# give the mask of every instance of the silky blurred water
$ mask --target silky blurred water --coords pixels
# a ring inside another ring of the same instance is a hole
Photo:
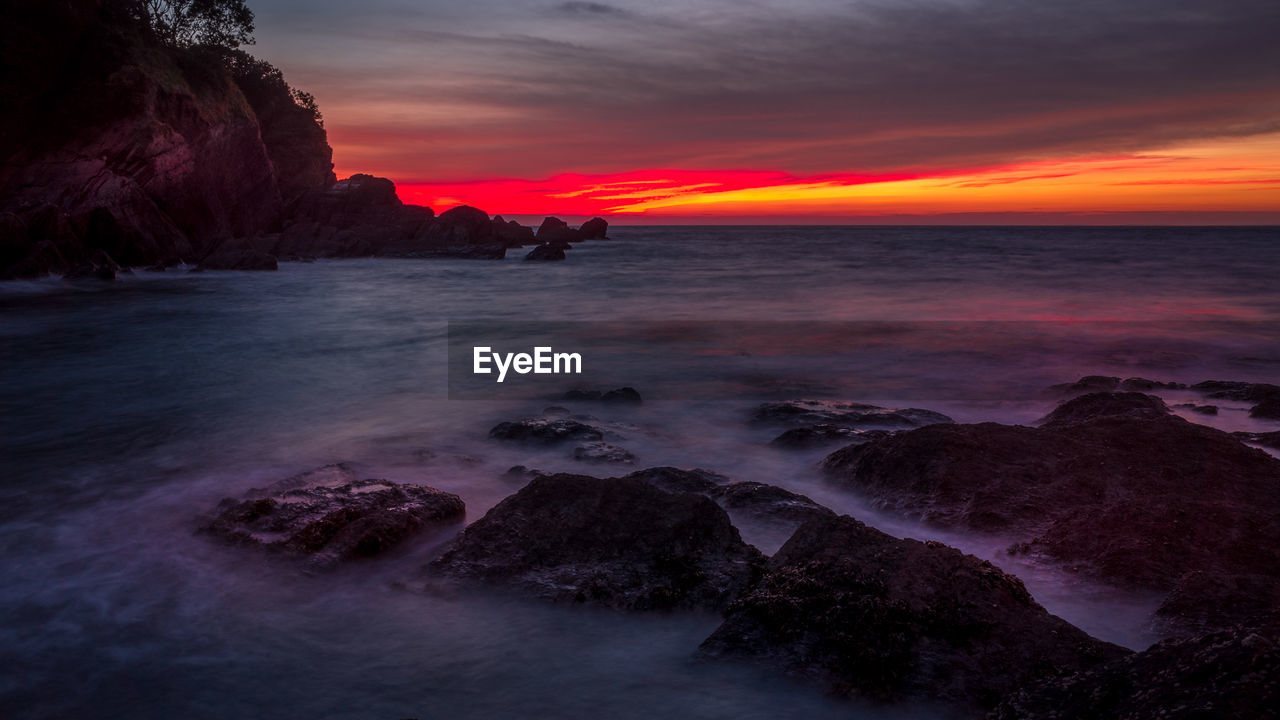
[[[594,322],[831,323],[834,328],[874,322],[900,334],[850,353],[817,352],[766,367],[726,363],[719,372],[637,360],[633,373],[655,385],[640,409],[586,408],[617,433],[643,465],[695,466],[793,488],[899,536],[937,538],[995,561],[1023,578],[1045,607],[1100,637],[1137,648],[1151,641],[1144,622],[1156,599],[1126,595],[1003,555],[1009,539],[948,535],[875,513],[857,498],[822,481],[814,466],[824,452],[781,453],[766,446],[775,431],[747,424],[751,404],[789,392],[936,409],[963,421],[1032,422],[1053,406],[1037,389],[1091,373],[1182,381],[1280,379],[1280,235],[1273,229],[613,228],[611,240],[580,244],[563,263],[455,261],[363,260],[283,264],[279,273],[142,273],[105,282],[48,280],[0,284],[0,570],[0,710],[7,717],[699,717],[922,716],[922,709],[865,708],[827,700],[817,691],[752,669],[692,663],[689,656],[718,621],[705,615],[632,616],[490,598],[438,598],[400,590],[444,537],[428,538],[399,555],[315,577],[193,535],[201,514],[222,498],[328,462],[351,461],[365,476],[424,483],[462,494],[472,520],[519,486],[501,475],[511,465],[608,474],[563,452],[504,446],[485,438],[493,423],[537,413],[546,403],[494,393],[485,400],[449,400],[446,341],[448,322]],[[1218,402],[1218,417],[1187,416],[1228,429],[1278,429],[1247,417],[1245,405]],[[743,524],[744,537],[771,553],[784,539],[776,530]],[[724,385],[706,397],[663,393],[659,377],[695,386]]]

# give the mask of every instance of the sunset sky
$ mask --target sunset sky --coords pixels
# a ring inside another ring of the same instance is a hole
[[[395,179],[403,199],[443,210],[462,202],[514,217],[606,215],[613,222],[1279,223],[1280,200],[1280,3],[1273,0],[1006,0],[748,1],[744,0],[622,0],[607,2],[424,2],[408,0],[256,0],[258,54],[281,67],[292,84],[315,93],[325,115],[339,176],[367,172]]]

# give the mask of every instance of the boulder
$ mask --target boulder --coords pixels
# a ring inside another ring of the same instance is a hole
[[[602,442],[588,442],[576,447],[573,452],[573,459],[582,462],[600,464],[624,464],[628,465],[636,463],[636,456],[622,447]]]
[[[702,657],[756,662],[826,686],[835,695],[879,701],[914,700],[945,704],[962,713],[981,716],[1017,687],[1045,677],[1082,671],[1128,654],[1124,649],[1094,639],[1037,605],[1020,581],[984,561],[938,543],[896,539],[848,517],[829,516],[805,522],[769,562],[763,580],[729,608],[724,622],[701,646]]]
[[[379,479],[356,480],[348,467],[339,464],[287,479],[267,489],[251,491],[242,499],[224,499],[218,506],[211,521],[200,529],[204,532],[238,544],[251,545],[292,556],[305,557],[314,565],[323,566],[380,554],[425,531],[461,522],[466,509],[460,497],[427,486],[396,483]]]
[[[1262,401],[1252,407],[1249,412],[1249,416],[1254,418],[1280,420],[1280,398],[1273,398]]]
[[[607,239],[608,222],[599,217],[595,217],[583,223],[579,230],[579,232],[583,240],[594,239]]]
[[[806,425],[786,430],[770,442],[770,446],[786,449],[806,449],[835,444],[860,444],[889,435],[888,431],[878,430],[860,430],[828,423],[817,423],[819,424]]]
[[[624,610],[723,609],[757,579],[765,558],[743,541],[723,510],[712,501],[697,494],[664,492],[642,480],[628,478],[602,479],[578,475],[561,474],[538,476],[467,528],[428,569],[429,573],[459,582],[499,587],[546,600],[597,605]]]
[[[850,428],[861,427],[913,427],[938,423],[951,423],[952,419],[940,413],[917,408],[893,409],[860,403],[822,400],[795,400],[765,403],[756,408],[751,419],[756,424],[774,424],[794,427],[823,424]]]
[[[490,430],[489,437],[495,439],[545,445],[553,445],[573,441],[600,441],[604,439],[604,433],[599,429],[571,419],[530,418],[518,421],[500,423]]]
[[[1279,574],[1274,559],[1280,552],[1280,492],[1280,460],[1247,446],[1229,434],[1173,416],[1158,398],[1134,393],[1098,393],[1070,400],[1053,411],[1039,428],[995,424],[933,425],[836,451],[823,461],[831,478],[863,494],[882,506],[938,525],[1027,538],[1012,550],[1039,555],[1118,585],[1168,591],[1186,572],[1209,569],[1236,574]]]
[[[728,477],[712,471],[698,468],[688,470],[666,466],[645,468],[627,475],[625,479],[643,481],[666,492],[681,493],[696,493],[710,495],[717,486],[730,482]]]
[[[546,217],[536,232],[536,240],[541,243],[550,243],[561,242],[568,243],[577,242],[583,239],[580,231],[571,228],[564,221],[554,217]]]
[[[1048,394],[1057,397],[1072,397],[1083,394],[1114,391],[1120,388],[1121,378],[1116,377],[1095,375],[1082,377],[1077,382],[1054,385],[1047,389]]]
[[[1059,676],[1014,692],[989,716],[995,720],[1069,720],[1077,718],[1159,718],[1171,720],[1206,720],[1212,718],[1275,718],[1280,707],[1280,648],[1274,632],[1259,632],[1246,628],[1237,628],[1191,638],[1166,640],[1146,650],[1070,676]]]
[[[492,220],[494,236],[509,248],[518,248],[535,242],[535,235],[533,229],[522,225],[516,221],[506,221],[501,215],[497,215]]]
[[[566,258],[564,250],[545,243],[537,246],[525,256],[524,260],[528,262],[564,261]]]
[[[1270,400],[1280,399],[1280,386],[1266,383],[1255,383],[1235,381],[1205,381],[1191,386],[1190,389],[1201,392],[1210,398],[1259,403]]]
[[[834,512],[803,495],[774,486],[758,482],[748,481],[715,486],[705,491],[723,507],[735,515],[740,514],[769,522],[802,523],[815,519],[835,516]]]
[[[1155,381],[1144,378],[1134,377],[1123,380],[1119,385],[1119,389],[1125,391],[1148,392],[1161,389],[1178,390],[1188,389],[1185,383]]]

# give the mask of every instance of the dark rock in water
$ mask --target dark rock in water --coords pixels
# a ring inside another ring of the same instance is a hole
[[[1073,720],[1077,718],[1159,718],[1173,720],[1206,720],[1220,718],[1275,718],[1280,707],[1280,647],[1276,633],[1238,628],[1192,638],[1167,640],[1137,653],[1072,676],[1058,677],[1016,692],[989,716],[995,720]]]
[[[826,423],[821,423],[788,429],[769,442],[771,446],[789,449],[804,449],[839,443],[847,444],[868,442],[888,435],[888,432],[881,430],[859,430],[843,426]]]
[[[74,279],[91,278],[103,280],[114,280],[122,269],[105,251],[97,250],[88,261],[79,264],[65,273],[63,277],[67,279]]]
[[[1119,386],[1119,389],[1126,391],[1147,392],[1161,389],[1178,390],[1187,389],[1188,386],[1184,383],[1155,381],[1144,378],[1135,378],[1126,378]]]
[[[516,221],[505,221],[501,215],[497,215],[492,219],[493,231],[494,235],[508,248],[518,248],[535,242],[535,235],[533,229],[522,225]]]
[[[575,448],[573,452],[573,459],[582,462],[604,464],[635,464],[636,456],[623,448],[603,442],[588,442]]]
[[[1180,579],[1174,589],[1164,600],[1156,612],[1157,622],[1163,634],[1169,636],[1192,636],[1230,628],[1239,625],[1254,627],[1271,626],[1280,630],[1280,576],[1255,574],[1237,575],[1210,570],[1190,572]]]
[[[718,486],[729,482],[729,477],[702,468],[689,470],[665,466],[659,466],[634,472],[626,476],[627,479],[644,481],[666,492],[711,494]]]
[[[1252,407],[1249,412],[1249,416],[1254,418],[1271,419],[1280,419],[1280,398],[1272,398],[1274,399],[1265,400]]]
[[[943,526],[1025,535],[1031,540],[1014,549],[1042,555],[1120,585],[1168,590],[1188,571],[1209,569],[1237,574],[1280,574],[1274,559],[1280,552],[1280,495],[1280,461],[1223,432],[1170,415],[1159,399],[1134,393],[1100,393],[1071,400],[1052,412],[1039,429],[986,423],[974,425],[932,425],[838,451],[825,458],[824,468],[834,478],[888,508]]]
[[[817,518],[834,517],[836,513],[805,496],[778,487],[757,482],[737,482],[710,488],[708,494],[727,510],[745,514],[762,520],[801,523]]]
[[[496,240],[496,232],[488,214],[484,211],[471,206],[461,205],[441,213],[436,219],[437,225],[464,230],[465,238],[464,244],[487,244]]]
[[[723,510],[708,498],[695,494],[663,492],[643,480],[627,478],[601,479],[577,475],[559,474],[538,477],[466,529],[442,556],[428,566],[428,571],[453,579],[509,588],[530,596],[557,601],[592,604],[627,610],[663,610],[679,608],[723,609],[757,579],[765,558],[742,540]]]
[[[1234,381],[1205,381],[1191,386],[1191,389],[1205,394],[1211,398],[1257,403],[1280,399],[1280,386],[1264,383],[1254,383]]]
[[[277,258],[262,252],[250,250],[239,250],[235,251],[217,252],[201,261],[198,267],[208,270],[251,270],[274,271],[278,269]]]
[[[546,217],[536,232],[536,238],[538,242],[543,243],[565,242],[569,243],[578,242],[583,239],[581,232],[570,227],[564,221],[554,217]]]
[[[523,465],[517,465],[510,468],[502,475],[502,479],[509,481],[525,483],[535,478],[547,474],[537,470],[529,468]]]
[[[1047,389],[1047,393],[1056,397],[1072,397],[1078,395],[1090,393],[1115,391],[1121,386],[1121,379],[1117,377],[1096,376],[1086,376],[1073,383],[1066,383],[1052,386]]]
[[[604,437],[603,432],[597,428],[569,419],[532,418],[514,422],[503,422],[490,430],[489,437],[496,439],[550,445],[573,441],[601,441]]]
[[[583,223],[579,230],[582,239],[607,239],[608,222],[599,217],[595,217]]]
[[[1031,681],[1061,673],[1078,672],[1127,654],[1126,650],[1097,640],[1049,613],[1032,599],[1020,580],[979,559],[940,544],[896,539],[846,516],[815,519],[803,525],[769,562],[764,579],[729,609],[724,622],[701,646],[702,656],[756,662],[826,685],[837,695],[883,701],[914,699],[947,704],[963,712],[977,713],[994,707],[1005,694]]]
[[[461,522],[466,509],[460,497],[430,487],[377,480],[354,480],[345,466],[331,466],[283,481],[265,490],[251,491],[243,500],[225,499],[219,504],[214,519],[201,530],[230,541],[309,558],[313,564],[323,565],[377,555],[426,530]]]
[[[778,424],[796,427],[800,426],[825,424],[847,427],[873,426],[909,427],[952,422],[951,418],[936,412],[916,408],[892,409],[859,403],[818,400],[796,400],[761,404],[752,415],[753,422],[764,424]]]
[[[1260,445],[1270,448],[1280,450],[1280,431],[1263,433],[1240,432],[1236,432],[1232,434],[1243,441]]]
[[[1219,407],[1212,405],[1199,405],[1192,403],[1186,403],[1172,406],[1175,409],[1185,409],[1198,414],[1214,416],[1218,415],[1219,411]]]
[[[562,261],[566,259],[564,250],[545,243],[537,246],[525,256],[524,261]]]

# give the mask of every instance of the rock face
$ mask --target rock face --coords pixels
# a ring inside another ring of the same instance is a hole
[[[466,509],[460,497],[430,487],[395,483],[384,480],[357,480],[348,467],[337,465],[287,479],[265,490],[251,491],[243,500],[225,499],[218,506],[214,517],[201,531],[232,541],[306,558],[318,566],[377,555],[426,530],[461,522]]]
[[[583,223],[579,231],[583,240],[596,239],[607,239],[608,222],[599,217],[595,217]]]
[[[1172,416],[1159,398],[1134,393],[1097,393],[1073,399],[1055,409],[1039,428],[993,424],[928,426],[834,452],[823,463],[830,476],[887,507],[939,525],[1028,537],[1016,550],[1040,554],[1118,585],[1169,591],[1187,571],[1206,570],[1241,575],[1280,575],[1274,559],[1280,552],[1280,462],[1225,433]]]
[[[1014,693],[990,716],[995,720],[1068,720],[1076,718],[1167,718],[1171,720],[1196,720],[1212,718],[1275,718],[1280,707],[1280,649],[1274,632],[1260,633],[1249,629],[1237,628],[1193,638],[1164,641],[1146,650],[1070,677],[1057,678]]]
[[[430,564],[427,572],[462,581],[509,588],[531,596],[555,601],[592,604],[627,610],[664,610],[678,608],[722,609],[756,580],[764,560],[758,551],[743,542],[722,508],[701,495],[663,492],[643,480],[629,478],[601,479],[576,475],[540,475],[467,528],[440,558]]]
[[[581,232],[572,228],[561,219],[553,217],[547,217],[538,228],[536,234],[536,240],[541,243],[547,244],[580,242],[583,238]]]
[[[1024,684],[1047,676],[1081,671],[1127,654],[1125,650],[1097,640],[1047,612],[1033,600],[1020,581],[988,563],[940,544],[893,538],[847,517],[823,517],[804,524],[768,563],[767,574],[757,586],[730,607],[723,624],[702,645],[703,656],[760,663],[825,685],[838,695],[882,701],[916,699],[950,704],[962,712],[980,713],[995,706],[1004,695]]]
[[[151,43],[120,4],[83,0],[55,3],[36,3],[7,19],[1,60],[7,69],[1,90],[10,109],[0,121],[0,187],[0,210],[11,212],[25,225],[26,234],[10,231],[0,252],[0,277],[28,277],[71,269],[101,250],[123,265],[137,266],[178,259],[199,261],[226,240],[279,229],[284,210],[277,174],[261,136],[261,128],[252,108],[229,74],[193,50],[170,50]]]

